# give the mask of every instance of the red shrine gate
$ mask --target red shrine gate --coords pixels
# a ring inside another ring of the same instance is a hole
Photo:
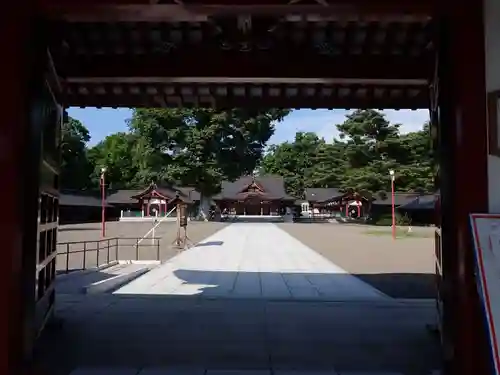
[[[317,0],[313,1],[257,0],[64,0],[16,0],[2,12],[0,35],[5,68],[2,85],[4,90],[2,131],[0,137],[0,168],[3,174],[2,191],[4,198],[1,227],[3,255],[1,263],[5,298],[2,332],[7,350],[2,360],[3,373],[20,375],[23,362],[28,359],[37,334],[45,324],[55,300],[53,287],[59,187],[58,163],[59,131],[62,106],[209,106],[343,108],[430,108],[437,155],[436,179],[441,192],[439,226],[436,232],[437,265],[448,370],[455,374],[487,374],[489,369],[488,350],[474,275],[474,264],[468,213],[488,211],[487,150],[483,5],[482,0]]]

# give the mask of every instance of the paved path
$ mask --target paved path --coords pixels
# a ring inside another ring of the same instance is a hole
[[[143,369],[146,375],[151,368],[180,367],[214,370],[272,370],[275,375],[282,370],[306,370],[309,375],[321,370],[334,371],[335,375],[367,374],[429,375],[431,370],[439,368],[439,341],[426,331],[426,324],[436,323],[435,303],[420,301],[402,302],[398,300],[361,302],[273,301],[258,299],[204,299],[174,296],[142,296],[107,294],[97,295],[78,295],[58,294],[55,314],[63,321],[62,329],[47,330],[39,342],[37,357],[44,361],[40,374],[67,375],[76,368],[125,368],[135,370]],[[125,375],[125,372],[96,372],[80,373],[80,375]],[[184,375],[174,370],[157,375]]]
[[[160,267],[143,276],[115,292],[120,294],[167,295],[198,295],[202,297],[211,297],[273,299],[307,299],[335,301],[368,300],[382,300],[390,298],[380,292],[326,259],[291,236],[274,224],[268,223],[235,223],[209,237],[195,247],[183,252]]]

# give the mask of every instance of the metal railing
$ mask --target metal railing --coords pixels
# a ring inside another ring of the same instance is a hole
[[[115,237],[98,240],[62,242],[57,244],[57,257],[56,264],[58,272],[70,273],[70,271],[90,269],[105,265],[115,261],[126,260],[160,260],[160,238],[155,237],[146,239],[133,237]]]

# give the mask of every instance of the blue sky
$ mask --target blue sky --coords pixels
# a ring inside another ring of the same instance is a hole
[[[296,132],[303,131],[310,131],[315,133],[329,141],[338,135],[335,125],[343,122],[348,111],[344,110],[317,110],[304,109],[294,111],[281,122],[276,125],[276,131],[270,141],[271,145],[289,140],[293,140]],[[68,111],[71,116],[79,120],[89,129],[91,137],[90,146],[94,145],[109,135],[118,132],[127,130],[126,120],[131,117],[131,109],[122,109],[70,108]],[[428,118],[428,110],[402,110],[398,111],[392,110],[384,110],[386,117],[391,123],[398,123],[402,124],[401,129],[403,133],[414,131],[421,129],[423,124]]]

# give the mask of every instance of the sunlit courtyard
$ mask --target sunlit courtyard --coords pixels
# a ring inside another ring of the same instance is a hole
[[[236,223],[224,226],[203,238],[196,238],[195,246],[168,257],[145,273],[125,284],[100,293],[59,292],[57,296],[57,314],[60,324],[48,330],[42,338],[40,349],[42,354],[45,340],[49,340],[58,347],[57,357],[47,355],[44,365],[54,374],[108,374],[106,368],[122,369],[120,374],[216,373],[223,370],[253,370],[263,374],[280,371],[319,371],[332,374],[352,374],[357,371],[369,374],[429,374],[439,367],[439,344],[427,327],[437,322],[428,277],[432,268],[432,239],[424,237],[394,240],[389,236],[374,236],[366,233],[366,227],[337,224]],[[198,226],[209,233],[214,223],[196,223],[193,228]],[[158,233],[171,243],[169,230]]]

